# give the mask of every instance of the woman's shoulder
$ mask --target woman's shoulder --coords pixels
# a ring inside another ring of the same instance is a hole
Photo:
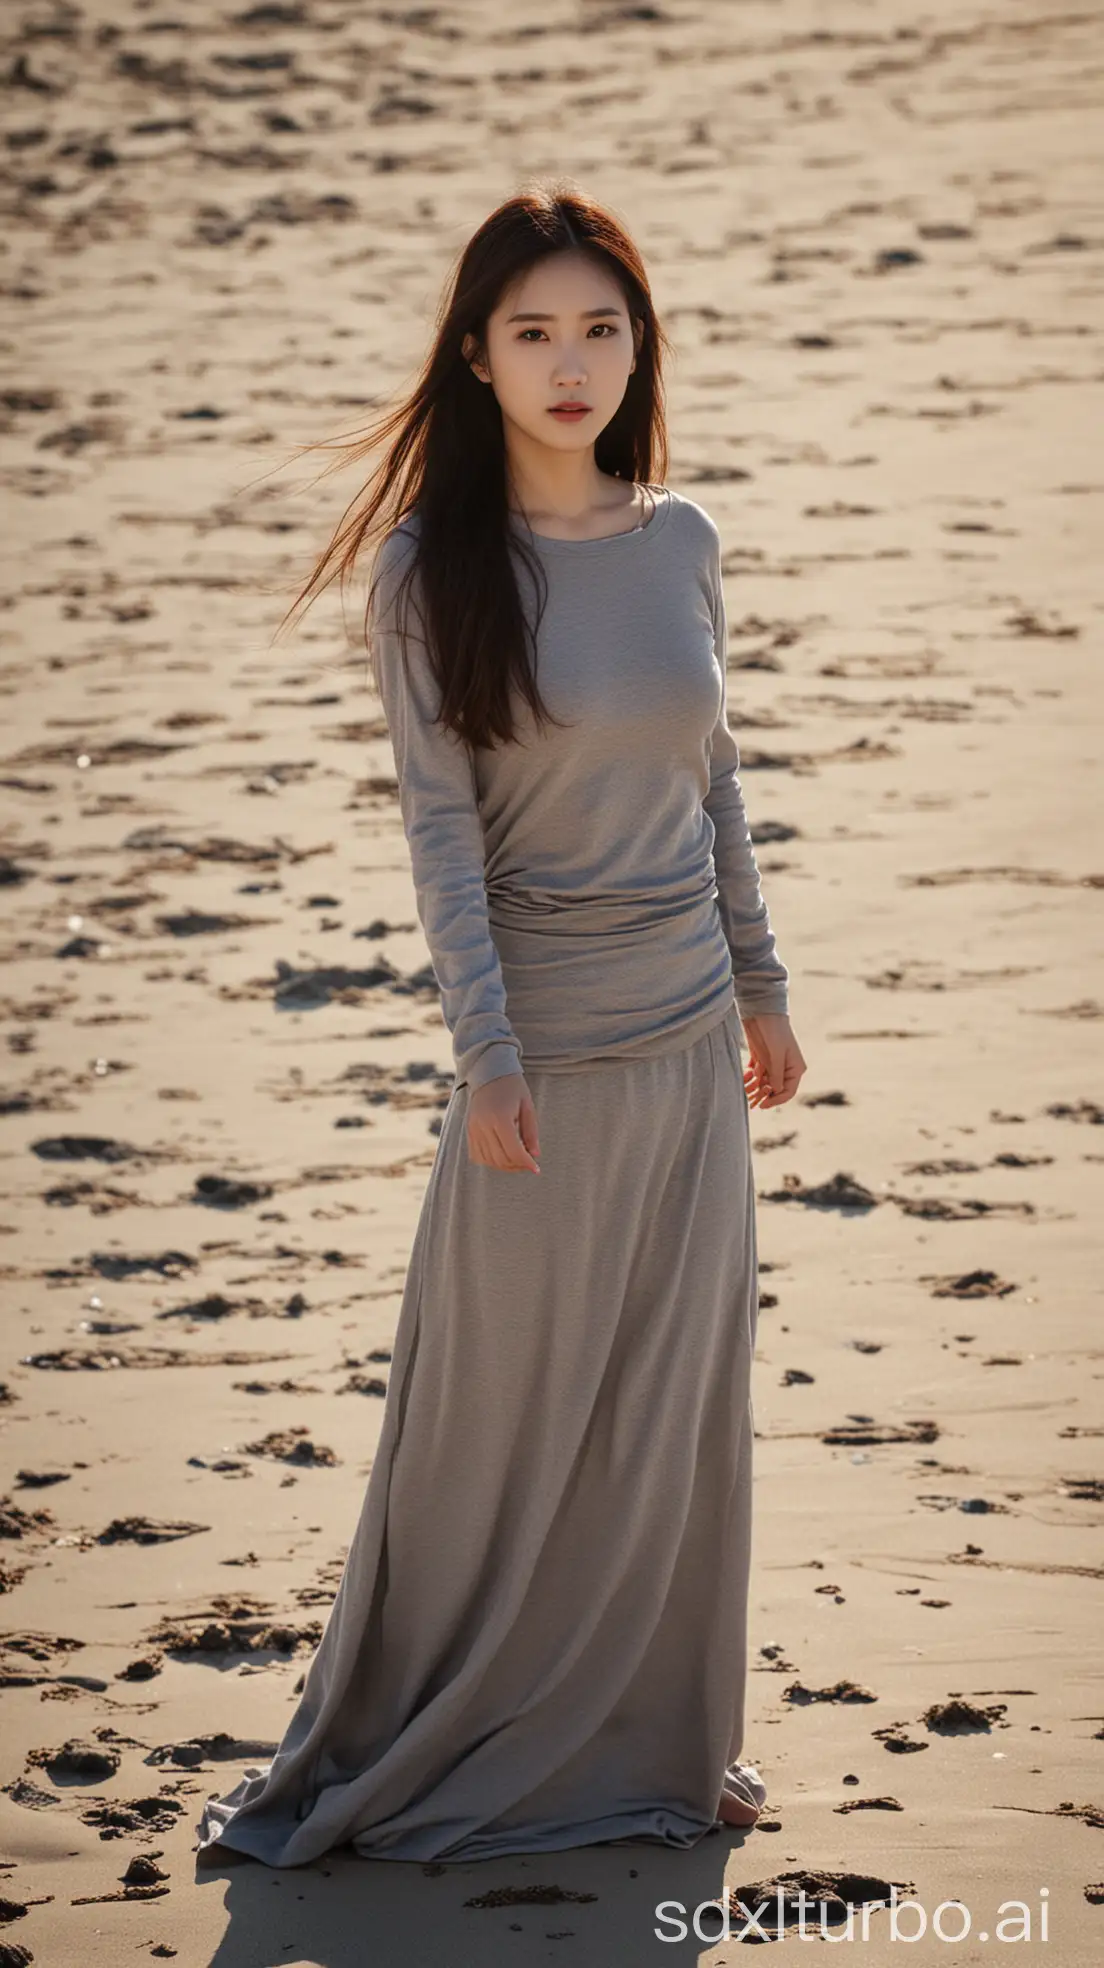
[[[720,535],[718,527],[710,514],[702,505],[670,486],[666,485],[660,488],[666,493],[671,505],[671,519],[677,522],[683,536],[692,540],[699,540],[704,546],[715,547],[720,545]]]
[[[415,510],[400,518],[383,536],[376,547],[376,559],[382,568],[390,568],[406,560],[417,543],[420,535],[420,516]]]
[[[374,608],[377,615],[386,615],[395,606],[398,596],[410,589],[412,578],[414,586],[421,586],[416,565],[419,534],[418,515],[407,514],[389,528],[377,542],[371,562],[371,589],[375,597]]]
[[[689,562],[703,581],[715,587],[722,551],[721,533],[710,513],[699,503],[670,486],[663,485],[652,488],[665,493],[668,503],[664,528],[665,552],[676,559],[681,569],[685,570]]]
[[[419,532],[416,515],[405,515],[388,529],[377,542],[370,561],[368,588],[371,618],[376,631],[391,631],[401,626],[404,636],[418,620],[416,596],[420,594],[421,584],[416,554]],[[412,602],[416,612],[411,616]]]

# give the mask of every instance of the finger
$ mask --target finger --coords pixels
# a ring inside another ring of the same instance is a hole
[[[508,1136],[508,1146],[512,1159],[512,1165],[519,1169],[539,1173],[539,1148],[537,1142],[536,1115],[531,1103],[523,1098],[520,1103],[514,1124],[512,1136]]]
[[[773,1104],[780,1104],[793,1098],[801,1078],[801,1071],[794,1056],[789,1053],[785,1060],[781,1077],[781,1083],[774,1091]]]
[[[497,1144],[504,1156],[502,1166],[510,1170],[522,1170],[531,1169],[537,1173],[537,1166],[532,1156],[530,1156],[515,1127],[512,1132],[508,1132],[505,1126],[498,1126],[494,1130]]]

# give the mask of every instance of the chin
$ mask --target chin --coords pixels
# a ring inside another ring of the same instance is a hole
[[[544,421],[528,433],[551,448],[566,451],[584,451],[592,447],[603,426],[594,415],[586,420],[584,424],[562,425],[553,418],[543,414]]]

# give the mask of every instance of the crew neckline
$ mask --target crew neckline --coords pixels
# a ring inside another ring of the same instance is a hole
[[[565,550],[570,553],[599,550],[631,542],[647,540],[662,527],[673,505],[673,496],[668,486],[639,480],[656,496],[654,509],[647,523],[614,534],[585,539],[568,539],[544,534],[531,530],[510,514],[510,523],[519,534],[535,542],[544,550],[554,551]]]

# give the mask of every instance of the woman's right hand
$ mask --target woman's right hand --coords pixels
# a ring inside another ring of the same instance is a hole
[[[469,1092],[467,1135],[470,1159],[474,1162],[505,1171],[527,1171],[539,1174],[539,1146],[536,1111],[523,1073],[512,1073],[492,1080]]]

